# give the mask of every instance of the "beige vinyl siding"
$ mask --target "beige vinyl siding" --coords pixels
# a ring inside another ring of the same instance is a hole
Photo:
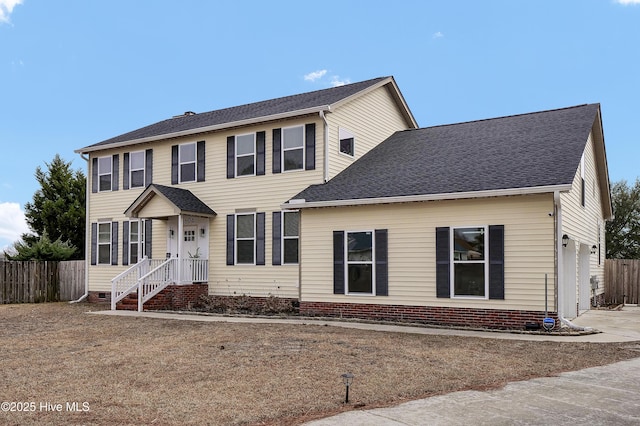
[[[334,112],[326,115],[329,126],[329,180],[396,131],[408,129],[406,121],[399,111],[395,102],[386,87],[381,87],[343,105]],[[352,157],[339,152],[339,130],[340,126],[355,135],[355,155]]]
[[[205,140],[205,182],[191,182],[174,186],[189,190],[215,211],[218,215],[210,220],[209,245],[210,272],[209,276],[210,292],[214,294],[265,296],[271,294],[283,297],[298,297],[298,265],[272,266],[272,212],[281,210],[281,204],[311,184],[321,183],[323,174],[323,121],[316,115],[297,119],[246,127],[232,131],[218,132],[163,141],[153,144],[153,183],[171,186],[171,146]],[[119,222],[118,250],[119,254],[119,266],[100,265],[89,267],[90,291],[110,291],[111,279],[130,266],[122,266],[122,221],[130,220],[123,213],[142,192],[142,188],[122,191],[123,165],[123,153],[141,149],[136,146],[124,149],[99,152],[98,156],[120,154],[119,191],[90,194],[90,222],[94,223],[101,219]],[[239,210],[252,210],[265,213],[265,266],[226,265],[226,216]],[[316,170],[292,171],[272,174],[272,129],[277,128],[308,124],[316,123]],[[226,178],[227,136],[265,130],[265,176],[248,176],[231,179]],[[167,222],[155,219],[153,223],[152,253],[154,258],[164,258],[167,251]],[[156,217],[175,214],[161,197],[155,196],[143,210],[140,217]],[[89,186],[92,177],[89,173]]]
[[[90,193],[89,218],[91,224],[103,218],[119,222],[119,266],[90,266],[89,271],[89,286],[91,291],[110,291],[110,280],[129,266],[122,266],[122,222],[128,220],[123,213],[142,192],[143,188],[122,190],[124,166],[123,153],[153,148],[153,183],[171,186],[171,146],[205,140],[205,182],[193,182],[175,185],[180,188],[188,189],[217,213],[216,217],[210,219],[209,242],[210,263],[209,286],[211,294],[265,296],[271,294],[283,297],[298,297],[299,270],[297,265],[272,266],[272,212],[281,210],[280,205],[310,185],[323,183],[325,171],[325,122],[318,114],[231,129],[107,150],[92,153],[91,158],[119,153],[119,190],[108,193]],[[354,161],[346,156],[338,154],[338,131],[341,126],[356,134],[356,159],[397,130],[407,129],[407,125],[386,87],[380,87],[337,107],[326,115],[329,125],[330,177],[335,175]],[[239,211],[265,212],[265,266],[226,265],[226,216]],[[272,173],[273,145],[272,129],[301,125],[315,123],[316,131],[315,170],[288,171],[276,174]],[[249,176],[227,179],[227,136],[265,131],[265,176]],[[165,258],[168,228],[166,221],[155,219],[153,224],[152,254],[155,259]],[[170,212],[157,195],[142,211],[141,217],[161,216]],[[87,180],[91,189],[91,172]]]
[[[606,256],[604,215],[602,205],[602,194],[599,186],[598,171],[596,167],[594,141],[592,132],[586,144],[584,155],[585,203],[584,208],[581,203],[581,169],[579,165],[575,175],[571,191],[561,194],[561,200],[563,212],[562,225],[562,232],[569,235],[578,250],[579,244],[585,244],[590,248],[594,245],[598,246],[598,224],[600,224],[600,234],[601,253],[600,266],[598,262],[598,254],[590,255],[590,276],[597,275],[600,285],[596,294],[604,293],[604,260]],[[576,277],[578,277],[578,262],[576,262]]]
[[[302,301],[364,303],[528,310],[544,310],[544,284],[545,272],[549,278],[549,308],[553,310],[554,274],[554,219],[548,215],[553,209],[553,196],[547,194],[467,200],[439,201],[337,208],[304,209],[302,213],[303,233],[301,237],[302,253],[301,257]],[[505,225],[505,300],[449,299],[436,297],[435,249],[435,231],[437,227],[479,226],[482,225]],[[389,296],[333,295],[333,254],[332,233],[336,230],[369,230],[388,229],[388,248]]]

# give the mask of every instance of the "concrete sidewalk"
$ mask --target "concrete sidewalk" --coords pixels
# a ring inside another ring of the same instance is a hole
[[[490,331],[478,331],[474,330],[402,325],[367,323],[352,321],[346,321],[306,318],[247,317],[147,311],[143,312],[131,311],[95,311],[89,313],[104,315],[127,316],[150,318],[205,322],[265,323],[301,325],[316,325],[389,332],[434,335],[449,335],[501,339],[543,341],[570,342],[623,342],[640,341],[640,307],[632,306],[627,306],[621,311],[590,310],[572,322],[577,325],[591,327],[602,332],[600,333],[584,335],[563,335],[552,333],[543,333],[539,334]]]
[[[339,415],[307,423],[308,426],[326,426],[341,425],[360,426],[404,425],[553,425],[640,425],[640,357],[606,366],[591,368],[563,374],[557,377],[543,378],[510,383],[501,389],[490,391],[464,391],[413,401],[392,407],[368,410],[349,411]]]

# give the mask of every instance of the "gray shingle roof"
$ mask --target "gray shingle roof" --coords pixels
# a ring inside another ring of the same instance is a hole
[[[382,77],[369,80],[321,90],[299,94],[258,102],[191,115],[183,115],[161,121],[156,123],[94,144],[86,148],[90,148],[124,142],[165,135],[229,123],[287,113],[334,104],[384,80],[390,77]]]
[[[311,186],[292,198],[313,202],[443,194],[563,185],[572,183],[593,124],[599,110],[599,104],[590,104],[561,109],[397,132],[325,184]]]
[[[182,188],[166,186],[157,184],[150,184],[145,190],[132,204],[127,211],[145,199],[147,195],[152,191],[159,193],[176,206],[181,212],[188,213],[199,214],[209,216],[213,216],[217,214],[208,206],[190,191]]]

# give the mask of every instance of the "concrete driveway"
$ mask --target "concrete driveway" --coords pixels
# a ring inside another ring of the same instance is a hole
[[[640,358],[630,360],[605,366],[564,373],[557,377],[549,377],[510,383],[500,390],[484,391],[464,391],[413,401],[392,407],[368,410],[355,410],[331,417],[307,423],[310,426],[348,425],[352,426],[413,425],[558,425],[640,425]],[[588,311],[573,322],[577,325],[593,327],[603,332],[584,336],[549,336],[494,333],[484,333],[484,337],[513,338],[524,338],[528,340],[539,340],[599,342],[629,342],[630,347],[636,347],[640,356],[640,307],[628,306],[620,311]]]

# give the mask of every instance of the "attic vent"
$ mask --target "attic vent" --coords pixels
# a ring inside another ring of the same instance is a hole
[[[196,113],[192,111],[186,111],[184,114],[184,116],[188,116],[195,115]]]

